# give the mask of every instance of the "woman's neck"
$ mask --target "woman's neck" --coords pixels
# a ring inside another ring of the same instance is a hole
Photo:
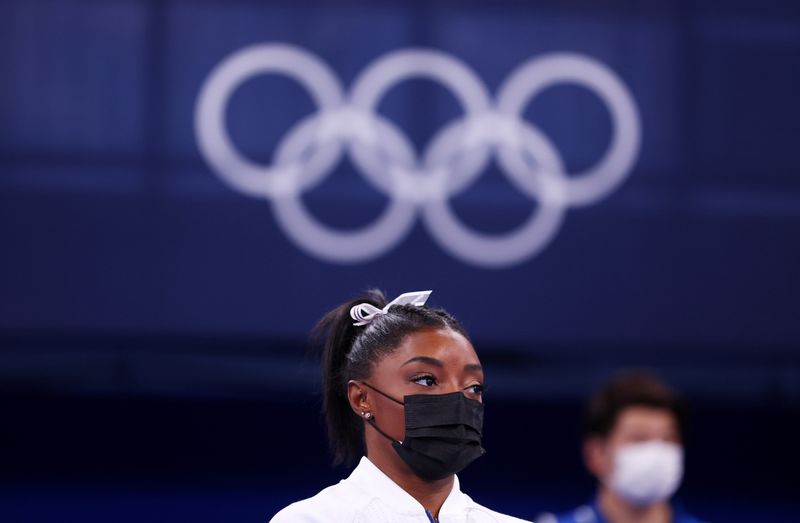
[[[416,475],[397,455],[393,456],[378,452],[368,454],[370,461],[394,482],[415,499],[437,519],[439,511],[452,490],[454,482],[453,474],[441,480],[429,481],[425,480]]]
[[[618,496],[609,488],[605,487],[601,487],[598,501],[600,510],[605,518],[611,523],[670,523],[672,520],[672,509],[666,501],[643,507],[638,507],[627,502]]]

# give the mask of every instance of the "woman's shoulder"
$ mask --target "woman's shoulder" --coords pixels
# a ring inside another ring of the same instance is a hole
[[[327,523],[345,521],[355,515],[357,504],[346,488],[342,488],[342,482],[324,489],[312,497],[293,503],[282,509],[271,519],[269,523]]]

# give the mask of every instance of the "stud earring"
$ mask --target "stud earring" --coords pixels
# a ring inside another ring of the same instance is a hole
[[[368,412],[364,412],[366,413],[363,413],[364,418],[368,420],[371,419],[372,415],[372,413]]]

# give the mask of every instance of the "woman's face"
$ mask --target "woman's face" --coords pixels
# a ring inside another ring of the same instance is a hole
[[[470,399],[482,401],[484,377],[482,367],[472,344],[460,333],[447,329],[436,329],[417,332],[407,336],[397,349],[377,362],[370,377],[366,380],[369,384],[402,403],[404,396],[422,394],[441,394],[460,392]],[[405,426],[404,407],[364,386],[360,394],[366,394],[367,405],[379,427],[394,439],[403,441]],[[385,445],[391,444],[382,438]]]

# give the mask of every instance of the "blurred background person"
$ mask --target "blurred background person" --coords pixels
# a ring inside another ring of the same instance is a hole
[[[680,485],[684,469],[684,438],[687,422],[687,409],[681,397],[654,374],[642,371],[629,371],[615,377],[592,396],[586,408],[583,437],[583,457],[587,469],[597,480],[597,493],[591,504],[585,505],[558,517],[548,514],[538,518],[539,523],[680,523],[699,523],[698,519],[684,512],[680,504],[670,502]]]

